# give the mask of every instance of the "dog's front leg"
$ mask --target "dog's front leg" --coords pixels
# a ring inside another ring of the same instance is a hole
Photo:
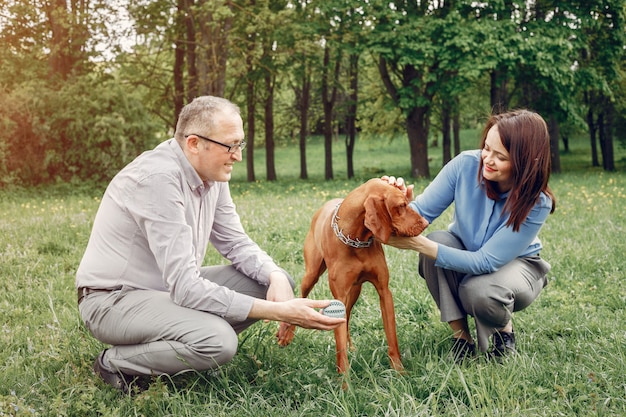
[[[398,341],[397,337],[394,304],[391,291],[386,286],[382,288],[377,288],[378,293],[379,293],[382,317],[384,329],[388,343],[388,353],[393,369],[400,371],[404,370],[401,359]]]
[[[349,369],[348,354],[348,326],[347,322],[334,329],[334,332],[336,344],[336,355],[337,371],[342,374],[346,373]]]

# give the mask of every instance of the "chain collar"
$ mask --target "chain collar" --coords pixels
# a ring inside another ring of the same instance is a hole
[[[341,202],[336,207],[331,220],[331,226],[335,234],[339,239],[343,243],[348,246],[355,248],[366,248],[371,246],[374,239],[373,235],[368,241],[361,241],[357,238],[358,239],[353,239],[348,236],[344,235],[342,230],[339,227],[337,221],[339,218],[337,215]]]

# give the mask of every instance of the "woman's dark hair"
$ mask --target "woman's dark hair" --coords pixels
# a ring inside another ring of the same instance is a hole
[[[503,145],[509,153],[510,161],[512,165],[512,187],[504,207],[504,213],[508,212],[510,216],[507,222],[507,226],[513,225],[513,230],[518,231],[532,209],[539,199],[541,191],[552,199],[552,207],[550,213],[554,212],[556,205],[556,199],[548,185],[551,169],[550,139],[547,126],[543,118],[537,113],[527,110],[515,110],[490,117],[483,131],[480,145],[482,149],[485,145],[487,134],[492,127],[497,125],[498,132]],[[481,158],[478,175],[479,181],[484,183],[488,197],[495,200],[500,198],[494,182],[482,179],[483,163]]]

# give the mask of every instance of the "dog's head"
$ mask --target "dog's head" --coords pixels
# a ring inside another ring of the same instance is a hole
[[[387,243],[390,235],[403,236],[416,236],[422,233],[429,225],[428,221],[415,211],[408,206],[409,202],[403,192],[383,181],[378,179],[373,179],[364,184],[365,191],[367,196],[364,201],[365,215],[364,224],[374,235],[380,242]]]

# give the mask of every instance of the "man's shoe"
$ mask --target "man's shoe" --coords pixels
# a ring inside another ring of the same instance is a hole
[[[505,357],[516,353],[515,342],[515,335],[513,331],[509,332],[500,331],[495,333],[494,333],[492,337],[493,347],[490,353],[491,357],[496,359]]]
[[[474,358],[476,355],[476,349],[475,344],[471,343],[465,339],[459,338],[454,338],[450,354],[451,359],[457,364],[462,364],[465,360]]]
[[[129,393],[131,385],[134,379],[134,377],[125,374],[121,372],[116,372],[107,368],[103,363],[103,358],[107,349],[104,349],[95,360],[93,367],[94,373],[102,378],[103,381],[109,385],[121,391],[125,394]]]

